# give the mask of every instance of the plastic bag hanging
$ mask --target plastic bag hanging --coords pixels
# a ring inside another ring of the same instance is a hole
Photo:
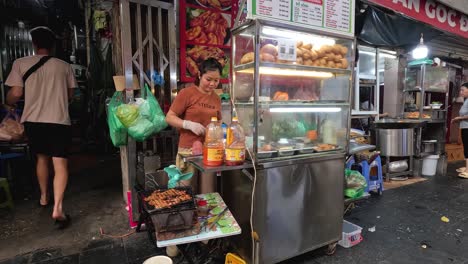
[[[155,97],[152,93],[147,84],[145,84],[146,100],[148,102],[150,111],[153,115],[150,117],[152,122],[154,126],[155,132],[156,133],[160,132],[168,126],[167,122],[165,120],[165,116],[158,102]]]
[[[107,123],[108,121],[109,132],[113,145],[116,147],[122,146],[127,144],[127,129],[122,123],[117,116],[116,112],[118,107],[123,104],[124,99],[123,98],[123,93],[120,91],[116,91],[112,97],[109,103],[108,108]]]

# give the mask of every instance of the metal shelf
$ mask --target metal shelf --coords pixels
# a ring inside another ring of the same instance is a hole
[[[313,66],[297,65],[290,64],[272,63],[261,62],[259,65],[261,67],[274,68],[276,72],[277,71],[281,71],[283,69],[287,70],[308,71],[313,71],[331,73],[343,75],[349,75],[353,72],[351,70],[347,69],[328,68],[322,67]],[[251,62],[246,64],[240,65],[234,67],[234,71],[240,71],[253,70],[255,67],[255,63]]]
[[[350,106],[349,102],[343,101],[261,101],[257,103],[260,105],[282,106],[315,106],[319,107],[324,106]],[[254,103],[253,101],[243,102],[235,101],[234,104],[237,105],[253,105]]]
[[[428,89],[424,91],[427,93],[446,93],[446,91],[436,90],[435,90]],[[419,89],[407,89],[402,91],[405,93],[406,92],[420,92],[423,90]]]

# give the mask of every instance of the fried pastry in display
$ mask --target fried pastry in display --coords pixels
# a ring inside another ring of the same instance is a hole
[[[192,196],[183,190],[169,189],[167,190],[157,190],[147,197],[144,198],[145,201],[152,206],[157,209],[162,209],[171,207],[190,200],[192,199]]]
[[[326,151],[336,149],[336,146],[331,144],[327,144],[323,143],[324,144],[319,144],[314,148],[318,151]]]
[[[245,54],[241,57],[240,64],[245,64],[251,62],[253,62],[255,57],[254,52],[249,52]]]

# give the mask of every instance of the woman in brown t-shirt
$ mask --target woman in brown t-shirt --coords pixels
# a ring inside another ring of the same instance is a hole
[[[178,153],[176,159],[176,164],[183,172],[194,171],[193,167],[184,163],[180,155],[184,155],[201,154],[201,145],[204,141],[205,128],[210,123],[211,117],[215,116],[221,121],[221,101],[218,95],[213,91],[218,87],[221,76],[222,68],[221,64],[215,58],[209,58],[200,65],[200,72],[195,85],[181,90],[175,99],[171,107],[166,116],[166,120],[168,124],[178,129],[180,134],[179,140]],[[215,178],[213,174],[204,174],[200,179],[200,193],[207,193],[215,191]],[[192,182],[187,182],[184,184],[189,184]]]

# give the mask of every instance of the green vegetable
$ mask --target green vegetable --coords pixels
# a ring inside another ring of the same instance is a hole
[[[305,124],[292,118],[288,119],[285,119],[278,121],[273,124],[272,130],[272,134],[273,140],[277,141],[281,138],[288,138],[301,137],[305,136],[307,130]]]

